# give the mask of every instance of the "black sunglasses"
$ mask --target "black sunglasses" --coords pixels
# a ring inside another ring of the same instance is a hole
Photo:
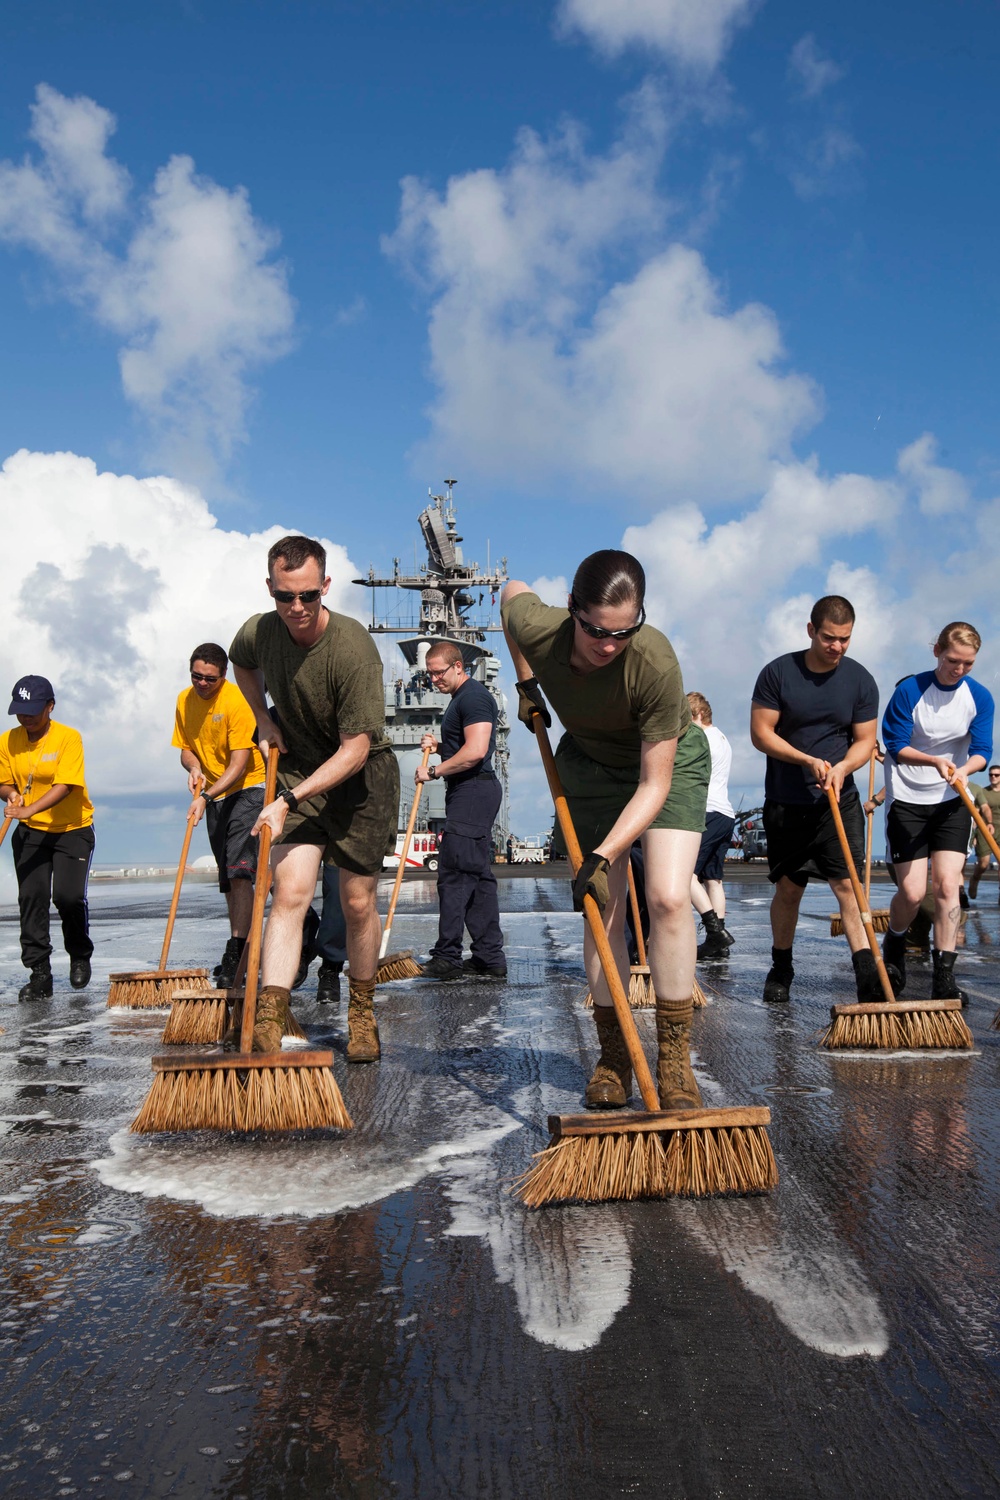
[[[279,590],[271,588],[271,596],[275,601],[285,605],[294,603],[297,599],[303,604],[311,604],[319,600],[322,594],[322,588],[316,588],[298,592]]]
[[[637,623],[627,628],[618,630],[610,630],[593,625],[582,617],[575,602],[571,597],[569,601],[569,608],[570,612],[587,635],[595,639],[627,640],[634,636],[642,627],[646,619],[644,605],[640,607],[640,617]]]
[[[192,681],[199,682],[206,684],[214,684],[222,681],[222,675],[213,677],[192,671],[190,674]]]

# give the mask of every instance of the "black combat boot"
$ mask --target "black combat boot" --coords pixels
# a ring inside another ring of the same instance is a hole
[[[882,955],[893,991],[897,997],[904,992],[906,981],[906,967],[905,958],[907,942],[907,935],[894,933],[890,928],[883,937]]]
[[[957,986],[954,975],[955,951],[944,951],[933,949],[933,971],[931,999],[958,999],[965,1008],[968,1004],[968,995]]]
[[[881,1004],[885,999],[873,953],[867,947],[852,954],[852,961],[855,973],[857,998],[859,1004]]]
[[[246,942],[246,938],[231,936],[228,940],[220,963],[215,970],[218,988],[223,989],[233,988],[235,982],[235,978]]]
[[[46,958],[31,965],[29,981],[19,991],[18,999],[23,1002],[40,1000],[51,997],[53,993],[53,986],[50,960]]]
[[[323,960],[318,971],[316,995],[316,1002],[322,1004],[339,1004],[341,993],[340,985],[341,981],[342,964]]]
[[[702,961],[718,960],[728,956],[728,950],[733,940],[726,933],[723,923],[713,909],[702,915],[701,921],[706,933],[705,940],[697,947],[697,960]]]
[[[794,971],[791,960],[792,949],[779,949],[772,946],[772,964],[765,981],[762,1000],[769,1003],[787,1003],[790,999],[790,986],[794,977]]]

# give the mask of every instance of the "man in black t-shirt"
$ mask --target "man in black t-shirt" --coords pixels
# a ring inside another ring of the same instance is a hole
[[[808,626],[810,648],[779,657],[762,669],[754,689],[751,718],[751,742],[767,756],[764,815],[770,878],[776,887],[771,906],[772,966],[764,985],[764,1001],[788,1001],[793,974],[792,947],[802,894],[810,877],[826,879],[838,902],[855,969],[858,997],[863,1003],[883,999],[873,956],[863,929],[826,793],[829,787],[836,793],[855,865],[863,862],[863,812],[852,774],[869,760],[877,739],[878,690],[873,677],[859,664],[846,658],[856,615],[851,604],[841,596],[825,596],[814,605]]]
[[[418,783],[436,779],[446,780],[446,821],[439,856],[437,883],[440,909],[439,937],[422,969],[425,976],[448,980],[463,974],[462,956],[464,929],[468,928],[473,953],[463,972],[501,979],[507,973],[500,922],[496,879],[492,869],[492,830],[503,792],[490,762],[495,749],[496,701],[486,687],[468,676],[460,647],[451,640],[433,644],[427,653],[426,668],[436,690],[452,696],[441,725],[441,763],[430,768],[418,767],[414,777]],[[421,740],[421,748],[439,749],[435,736],[426,733]]]

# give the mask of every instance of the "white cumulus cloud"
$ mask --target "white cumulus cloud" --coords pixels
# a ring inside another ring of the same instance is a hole
[[[814,99],[843,77],[843,69],[821,50],[814,35],[808,33],[796,43],[791,52],[789,62],[789,74],[799,96],[804,99]]]
[[[931,433],[924,433],[921,437],[904,449],[899,456],[898,464],[901,475],[912,485],[917,495],[921,512],[927,516],[942,516],[964,509],[968,502],[969,494],[967,482],[958,472],[935,463],[938,451],[937,441]]]
[[[123,341],[119,356],[124,393],[148,423],[159,458],[192,475],[212,478],[244,436],[252,370],[288,349],[295,314],[284,265],[273,259],[278,237],[254,217],[244,188],[228,189],[197,173],[189,156],[174,156],[158,171],[149,193],[136,197],[126,170],[106,153],[116,123],[112,115],[88,97],[68,98],[41,84],[32,111],[31,138],[37,150],[19,163],[0,161],[0,241],[35,252],[48,262],[58,292],[74,301]]]
[[[750,17],[754,0],[561,0],[557,15],[557,25],[566,32],[581,32],[602,52],[614,57],[629,48],[636,47],[651,51],[685,67],[708,71],[716,67],[728,47],[736,27]]]
[[[267,549],[275,539],[297,528],[294,512],[259,534],[222,529],[197,489],[167,477],[140,478],[99,471],[90,459],[69,453],[33,453],[21,450],[0,468],[0,509],[7,517],[30,517],[32,555],[43,559],[0,593],[0,632],[4,693],[22,674],[38,673],[51,678],[57,697],[56,717],[83,733],[90,793],[102,801],[118,796],[175,796],[182,782],[175,750],[170,747],[176,696],[188,684],[188,659],[194,646],[211,639],[227,648],[244,619],[271,607],[265,586]],[[327,541],[331,608],[358,615],[364,602],[350,581],[356,572],[343,547]]]
[[[411,178],[404,183],[399,225],[385,248],[413,274],[432,298],[429,330],[432,374],[437,388],[425,461],[461,463],[467,471],[530,483],[559,477],[613,494],[626,490],[649,503],[691,495],[739,500],[765,485],[773,460],[789,457],[793,435],[815,420],[820,402],[812,381],[784,370],[782,342],[775,315],[758,303],[731,309],[699,252],[679,243],[663,245],[662,223],[668,206],[657,183],[666,133],[653,96],[646,90],[621,141],[605,155],[589,155],[579,132],[568,129],[549,142],[525,131],[504,170],[478,170],[452,179],[441,193]]]

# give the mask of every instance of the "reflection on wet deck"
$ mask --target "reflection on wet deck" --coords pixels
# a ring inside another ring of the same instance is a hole
[[[831,1002],[851,998],[848,950],[827,931],[828,894],[809,890],[790,1008],[763,1007],[759,997],[769,951],[764,881],[733,885],[728,925],[738,939],[729,962],[702,972],[710,1004],[695,1020],[696,1065],[707,1102],[768,1102],[782,1181],[765,1199],[522,1210],[506,1189],[544,1139],[547,1114],[577,1108],[593,1049],[581,970],[582,936],[565,881],[531,877],[501,882],[511,981],[392,985],[379,1001],[385,1057],[377,1068],[345,1067],[342,1014],[312,1004],[313,976],[297,1006],[312,1041],[332,1046],[354,1132],[296,1140],[128,1136],[125,1126],[145,1091],[164,1013],[107,1012],[101,977],[154,962],[167,891],[107,886],[96,891],[98,951],[93,990],[74,996],[63,975],[52,1003],[17,1006],[16,924],[0,919],[0,1200],[3,1204],[3,1494],[262,1496],[778,1496],[995,1492],[998,1337],[998,1034],[988,1028],[1000,996],[1000,913],[991,897],[969,919],[961,962],[976,1050],[969,1056],[826,1054],[816,1043]],[[222,948],[219,897],[203,886],[187,893],[172,960],[199,964]],[[405,884],[393,940],[426,952],[435,924],[432,883]],[[930,978],[914,965],[913,994],[925,994]],[[652,1016],[638,1021],[651,1048]]]

